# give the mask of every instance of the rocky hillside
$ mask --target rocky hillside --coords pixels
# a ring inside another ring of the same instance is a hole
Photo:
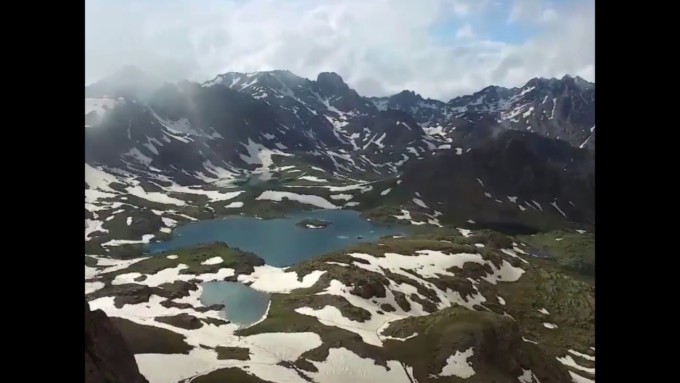
[[[468,151],[448,152],[429,157],[404,167],[402,175],[397,178],[385,181],[360,197],[365,203],[362,208],[385,215],[389,206],[393,206],[393,216],[405,208],[410,211],[409,217],[416,211],[433,219],[439,217],[439,223],[462,225],[469,223],[474,228],[490,228],[520,233],[531,233],[565,227],[589,227],[594,225],[594,157],[592,152],[575,148],[562,141],[552,140],[530,133],[508,130],[499,130],[495,137],[489,134],[487,141]]]
[[[145,377],[140,373],[133,354],[118,329],[104,311],[100,310],[91,311],[88,303],[86,301],[85,306],[85,383],[148,383]]]

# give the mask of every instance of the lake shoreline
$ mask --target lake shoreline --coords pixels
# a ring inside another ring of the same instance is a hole
[[[411,231],[410,226],[391,223],[383,223],[365,219],[360,211],[345,209],[317,209],[310,211],[298,211],[292,212],[283,217],[265,219],[242,214],[189,222],[174,229],[169,240],[149,243],[144,247],[144,255],[151,256],[157,253],[189,248],[205,244],[220,242],[247,252],[252,252],[263,258],[266,264],[278,267],[288,267],[305,260],[359,243],[371,242],[388,235],[404,235]],[[297,225],[300,220],[316,220],[330,222],[323,230],[313,230]]]

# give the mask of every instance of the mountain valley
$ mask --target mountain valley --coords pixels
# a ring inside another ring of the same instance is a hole
[[[165,83],[131,66],[85,88],[85,294],[91,310],[103,310],[125,339],[143,376],[150,382],[368,382],[595,382],[594,276],[595,85],[578,77],[536,78],[517,88],[487,87],[473,94],[444,101],[427,99],[409,90],[387,97],[365,97],[356,92],[336,73],[324,72],[311,81],[284,70],[222,74],[204,83]],[[237,323],[228,313],[239,308],[205,303],[204,284],[216,281],[241,284],[266,296],[266,314],[254,323]],[[270,255],[253,251],[248,243],[266,242],[286,248],[311,246],[308,238],[329,242],[324,235],[347,245],[324,248],[309,257],[274,262]],[[253,219],[239,248],[223,239],[207,243],[187,229],[201,224],[220,238],[230,217]],[[289,218],[290,230],[270,231],[264,225]],[[152,249],[182,235],[184,247]],[[317,217],[318,211],[358,211],[351,219],[330,213]]]

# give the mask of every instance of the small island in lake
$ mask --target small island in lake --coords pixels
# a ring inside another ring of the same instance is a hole
[[[306,218],[297,223],[297,227],[298,226],[310,229],[321,229],[325,228],[331,224],[332,222],[322,220]]]

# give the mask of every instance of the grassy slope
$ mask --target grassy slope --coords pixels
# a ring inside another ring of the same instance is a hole
[[[475,251],[471,244],[484,243],[486,247],[479,251],[495,264],[501,260],[495,249],[511,247],[513,239],[491,231],[483,231],[470,238],[463,238],[455,231],[441,229],[432,233],[416,235],[413,239],[384,239],[378,244],[362,244],[347,250],[304,262],[293,267],[301,276],[313,270],[323,269],[327,271],[313,288],[294,291],[291,295],[272,295],[272,305],[267,319],[255,326],[241,331],[242,335],[279,331],[288,332],[312,331],[321,335],[325,345],[304,354],[303,359],[324,360],[330,347],[346,347],[361,356],[373,358],[379,363],[393,358],[415,367],[417,381],[428,381],[428,376],[441,370],[449,351],[458,344],[471,342],[483,347],[489,354],[476,362],[484,373],[470,381],[504,381],[502,377],[519,376],[523,371],[517,367],[531,368],[540,380],[563,381],[566,375],[563,367],[555,362],[555,357],[564,355],[569,348],[588,354],[588,347],[594,346],[594,287],[590,284],[573,278],[557,269],[549,271],[539,265],[521,263],[526,272],[519,281],[494,285],[484,282],[478,288],[487,299],[486,306],[500,312],[478,312],[456,307],[424,317],[405,319],[402,330],[393,330],[404,337],[416,332],[429,335],[414,338],[406,342],[388,341],[383,349],[364,344],[358,335],[338,328],[322,325],[314,318],[293,312],[296,307],[310,306],[309,296],[318,292],[332,279],[337,279],[348,285],[353,285],[362,280],[381,278],[360,268],[329,265],[324,262],[331,260],[342,263],[350,263],[351,259],[345,254],[354,251],[380,256],[386,252],[411,253],[421,249],[435,249],[447,252]],[[501,347],[508,347],[512,350],[507,359],[495,365],[490,355],[505,355]],[[543,327],[545,322],[560,324],[556,330]],[[511,332],[514,340],[503,339],[499,334]],[[539,341],[539,345],[521,341],[521,337]],[[437,346],[436,339],[447,338],[447,344]],[[501,296],[505,301],[504,307],[499,304],[495,296]],[[544,308],[551,313],[547,316],[537,311]],[[517,322],[500,314],[504,312],[515,318]],[[463,272],[475,273],[474,269],[465,267]],[[488,338],[489,331],[498,338]],[[448,284],[443,277],[438,283]],[[351,313],[344,312],[345,316],[352,317]],[[441,242],[442,238],[453,243]]]
[[[108,273],[102,276],[102,280],[106,282],[112,280],[118,275],[136,272],[142,274],[154,274],[162,270],[176,267],[181,264],[187,265],[189,267],[179,271],[183,274],[197,274],[214,273],[223,268],[233,268],[236,274],[247,274],[253,271],[253,267],[264,264],[264,261],[253,253],[244,252],[236,248],[232,248],[223,243],[214,243],[214,244],[199,246],[191,248],[177,250],[153,255],[131,265],[124,269]],[[202,265],[201,263],[207,260],[216,257],[222,258],[223,262],[211,265]],[[169,259],[167,255],[177,255],[176,259]]]
[[[569,231],[560,230],[555,231],[526,236],[520,236],[519,239],[529,245],[532,250],[546,258],[532,259],[537,263],[543,265],[548,268],[555,267],[590,282],[594,282],[595,272],[595,239],[593,233],[587,233],[581,234],[574,231]]]

